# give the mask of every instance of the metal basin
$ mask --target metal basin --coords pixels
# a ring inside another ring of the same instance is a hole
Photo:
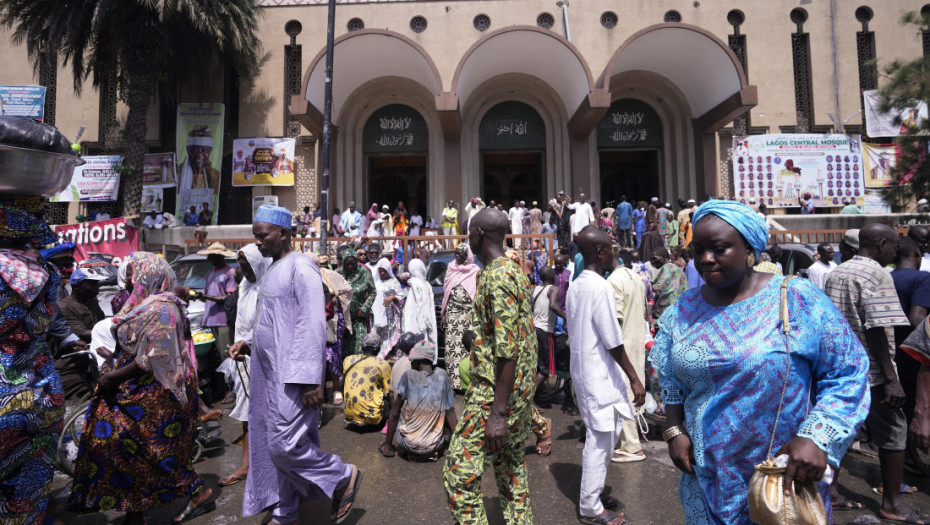
[[[37,195],[52,197],[60,193],[68,187],[71,181],[74,168],[85,163],[83,159],[77,156],[16,147],[0,144],[0,194]]]

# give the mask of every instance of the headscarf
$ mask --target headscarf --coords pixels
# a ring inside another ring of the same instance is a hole
[[[338,255],[340,264],[340,268],[344,273],[345,271],[344,261],[349,258],[355,258],[357,261],[357,254],[355,249],[348,245],[343,247],[339,250]]]
[[[121,352],[126,351],[132,354],[137,365],[144,370],[152,372],[158,382],[172,392],[183,405],[188,403],[185,384],[189,377],[196,374],[196,360],[192,341],[187,338],[186,305],[172,292],[176,282],[175,273],[164,259],[148,252],[134,252],[130,259],[132,274],[133,291],[124,307],[113,319]]]
[[[923,365],[930,366],[930,322],[930,318],[927,318],[901,343],[900,348],[911,357],[918,361]]]
[[[409,267],[408,291],[403,310],[402,321],[402,332],[423,333],[431,343],[437,344],[438,334],[435,311],[435,301],[432,288],[427,281],[426,267],[422,260],[416,258],[411,260]]]
[[[444,281],[444,293],[441,308],[441,314],[444,314],[450,296],[453,290],[458,286],[462,286],[471,299],[474,299],[477,289],[477,276],[480,270],[474,262],[474,257],[468,244],[466,243],[460,243],[456,250],[463,248],[466,253],[466,258],[465,263],[461,265],[455,260],[449,263],[446,270]]]
[[[377,203],[372,203],[371,207],[366,214],[366,222],[367,220],[366,226],[370,228],[372,222],[376,221],[380,219],[380,213],[378,212]]]
[[[260,251],[255,244],[251,243],[242,247],[240,252],[246,259],[256,278],[254,284],[244,277],[241,281],[238,288],[239,292],[238,299],[234,342],[247,340],[253,330],[258,311],[257,309],[261,280],[272,263],[271,259],[262,256]]]
[[[753,249],[755,257],[758,258],[760,253],[766,249],[769,237],[767,223],[752,208],[739,202],[722,200],[710,200],[697,208],[693,215],[692,224],[696,227],[701,219],[709,215],[715,215],[734,227],[742,236],[748,245]]]
[[[394,276],[390,263],[385,257],[378,260],[373,273],[373,277],[375,284],[377,294],[372,306],[373,324],[376,327],[382,327],[387,326],[387,308],[394,306],[392,305],[386,306],[382,303],[387,296],[386,292],[393,290],[400,291],[400,284]],[[389,280],[381,280],[379,269],[384,269],[389,275]]]
[[[326,268],[321,268],[321,276],[324,284],[332,295],[336,297],[345,315],[349,315],[351,301],[353,296],[353,291],[350,284],[346,281],[344,277],[337,272]],[[353,329],[353,323],[347,321],[346,328],[351,334]]]
[[[44,219],[44,209],[48,200],[40,196],[0,196],[0,246],[12,246],[24,241],[34,240],[43,246],[58,242],[58,236],[54,234]]]
[[[574,255],[574,268],[572,277],[572,281],[576,280],[581,274],[584,270],[584,258],[580,252]]]

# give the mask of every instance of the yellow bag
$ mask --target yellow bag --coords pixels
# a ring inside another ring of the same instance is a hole
[[[774,425],[766,460],[762,463],[755,466],[755,471],[750,479],[748,497],[750,519],[762,525],[827,525],[827,515],[824,503],[814,482],[801,483],[793,482],[794,497],[786,497],[783,490],[783,485],[786,468],[777,466],[771,454],[791,367],[790,354],[787,291],[790,276],[784,280],[781,286],[781,302],[780,315],[786,343],[788,372],[785,377],[785,382]]]

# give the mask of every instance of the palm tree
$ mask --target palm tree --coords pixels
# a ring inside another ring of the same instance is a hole
[[[159,88],[184,83],[203,88],[210,84],[211,71],[222,71],[222,67],[234,67],[244,79],[257,73],[260,45],[256,32],[260,10],[256,0],[0,0],[0,23],[13,29],[13,43],[26,45],[30,58],[36,66],[41,61],[57,56],[72,69],[75,90],[78,94],[89,78],[97,89],[105,79],[115,79],[128,110],[123,136],[125,150],[123,171],[124,215],[135,215],[140,211],[142,185],[141,168],[144,155],[148,105]]]

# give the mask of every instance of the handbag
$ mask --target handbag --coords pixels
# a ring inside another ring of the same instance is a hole
[[[762,525],[827,525],[828,521],[825,505],[813,481],[803,483],[795,481],[793,485],[795,497],[786,497],[783,490],[783,485],[786,468],[778,466],[771,454],[777,427],[791,370],[789,332],[787,292],[789,280],[793,277],[786,277],[781,286],[780,316],[785,337],[787,368],[783,389],[765,461],[757,465],[749,483],[748,499],[750,519]]]

